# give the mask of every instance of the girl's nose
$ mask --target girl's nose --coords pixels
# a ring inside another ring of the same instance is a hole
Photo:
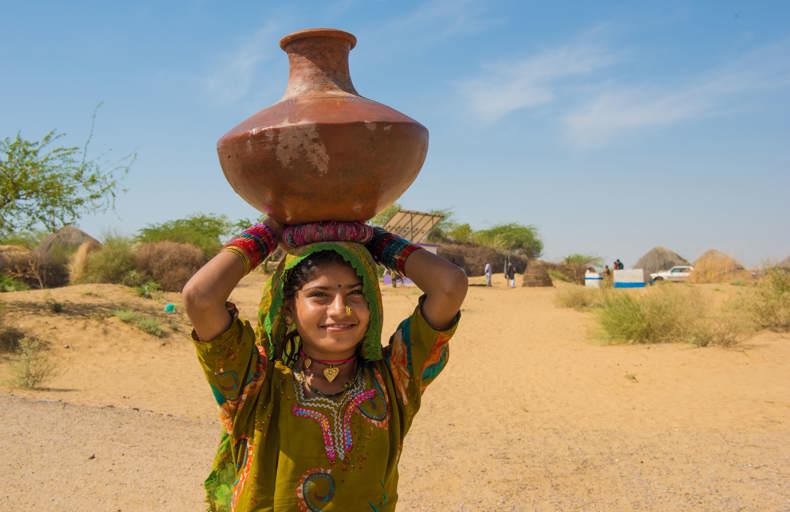
[[[330,305],[330,312],[334,315],[342,316],[346,316],[347,312],[347,306],[345,298],[342,293],[338,293]]]

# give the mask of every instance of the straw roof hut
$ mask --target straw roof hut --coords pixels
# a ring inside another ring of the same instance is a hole
[[[694,262],[694,271],[690,278],[690,282],[701,283],[709,283],[724,282],[733,279],[743,273],[744,267],[733,258],[717,250],[711,249],[706,252]]]
[[[540,260],[533,260],[529,262],[526,270],[523,275],[522,286],[525,287],[552,287],[553,283],[551,278],[548,273],[548,268],[546,264]]]
[[[43,239],[41,243],[36,248],[36,252],[47,260],[67,258],[73,254],[83,243],[90,242],[98,246],[102,245],[97,240],[74,226],[64,226],[56,232],[52,233]]]
[[[648,274],[670,269],[672,267],[676,265],[691,265],[688,261],[675,252],[669,249],[663,247],[657,246],[646,253],[637,261],[634,267],[644,269]]]
[[[84,258],[87,252],[98,248],[102,245],[88,234],[73,226],[65,226],[44,238],[35,250],[40,259],[39,266],[46,287],[54,287],[66,285],[72,279],[70,275],[72,269],[77,268],[79,272],[84,266]],[[82,265],[74,265],[74,257],[82,245],[86,245],[80,256]]]
[[[505,260],[509,258],[517,273],[522,273],[527,266],[527,259],[521,256],[483,246],[459,244],[443,244],[438,245],[438,254],[464,269],[468,276],[482,276],[484,273],[485,264],[490,263],[495,273],[504,271]]]

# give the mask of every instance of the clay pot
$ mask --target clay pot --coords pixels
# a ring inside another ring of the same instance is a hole
[[[358,95],[351,81],[348,65],[348,54],[357,42],[351,33],[330,29],[309,29],[287,35],[279,43],[291,61],[289,81],[283,98],[277,103],[255,114],[225,134],[218,142],[219,160],[226,177],[236,192],[255,208],[286,224],[325,220],[364,221],[393,203],[415,179],[424,161],[428,145],[428,133],[425,127],[396,110]]]

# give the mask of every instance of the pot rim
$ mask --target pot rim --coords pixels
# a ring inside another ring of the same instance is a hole
[[[353,34],[342,30],[329,28],[313,28],[297,31],[289,34],[283,37],[280,41],[280,47],[285,51],[288,44],[300,39],[322,37],[326,37],[342,39],[348,41],[350,44],[350,50],[355,47],[357,40]]]

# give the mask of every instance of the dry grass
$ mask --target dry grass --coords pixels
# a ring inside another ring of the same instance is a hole
[[[195,245],[166,241],[142,244],[137,251],[136,264],[138,270],[158,283],[163,291],[180,291],[189,279],[206,261],[203,251]]]
[[[25,337],[20,340],[17,350],[17,358],[11,365],[11,369],[12,375],[9,383],[13,386],[31,389],[37,388],[43,383],[57,374],[57,364],[49,355],[47,351],[47,344],[43,341],[37,338],[31,337]]]
[[[602,307],[605,303],[608,289],[599,288],[599,289],[575,285],[566,286],[558,290],[555,299],[555,304],[561,307],[572,308],[578,310],[587,310],[593,308]]]
[[[754,332],[753,324],[744,310],[735,303],[728,303],[715,307],[699,291],[686,286],[657,286],[640,295],[614,292],[606,295],[598,314],[602,335],[608,342],[647,343],[684,342],[700,346],[713,345],[727,347],[734,346]]]
[[[753,291],[746,300],[746,307],[751,313],[754,320],[759,327],[779,331],[790,331],[790,271],[780,268],[771,268],[766,271],[764,275],[754,287]]]
[[[112,312],[117,317],[122,321],[130,324],[142,331],[157,337],[166,337],[168,334],[162,326],[160,321],[157,318],[145,315],[131,310],[119,309]]]

